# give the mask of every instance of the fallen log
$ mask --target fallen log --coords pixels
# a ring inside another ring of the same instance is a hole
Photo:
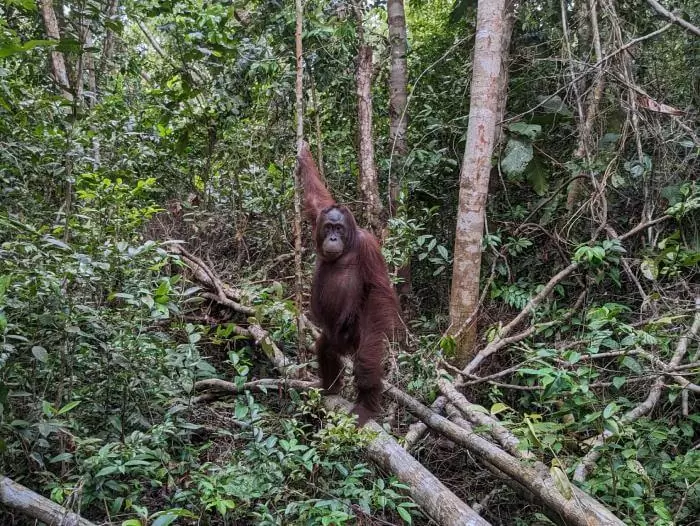
[[[625,524],[613,515],[609,510],[591,498],[583,500],[578,497],[579,494],[570,483],[567,487],[559,487],[551,477],[513,456],[491,442],[473,432],[468,431],[433,411],[409,395],[394,387],[387,384],[387,393],[395,400],[408,409],[429,427],[469,450],[481,461],[486,461],[534,494],[536,498],[555,514],[558,520],[569,525],[586,526],[621,525]]]
[[[82,518],[77,514],[61,506],[5,476],[0,475],[0,503],[21,513],[50,526],[96,526],[91,522]]]

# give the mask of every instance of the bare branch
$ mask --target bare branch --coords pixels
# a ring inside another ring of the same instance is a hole
[[[666,18],[677,24],[698,36],[700,36],[700,29],[689,22],[677,16],[668,10],[655,0],[647,0],[650,6],[660,14]]]

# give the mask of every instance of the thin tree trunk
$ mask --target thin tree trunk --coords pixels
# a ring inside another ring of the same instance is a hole
[[[99,76],[103,76],[106,72],[113,53],[115,37],[113,30],[107,27],[103,44],[102,55],[99,67]],[[106,20],[113,20],[117,13],[119,5],[119,0],[110,0],[105,14]]]
[[[488,191],[490,169],[497,124],[500,120],[498,95],[501,82],[503,55],[508,50],[503,48],[506,10],[506,0],[480,0],[478,6],[469,121],[465,151],[460,176],[460,185],[455,242],[451,298],[450,302],[451,334],[457,335],[455,363],[459,367],[467,363],[472,354],[476,335],[475,315],[479,300],[479,283],[485,208]]]
[[[502,39],[501,72],[499,84],[497,114],[500,120],[503,120],[506,113],[506,109],[508,96],[510,50],[511,41],[515,20],[515,0],[506,0]],[[497,149],[502,145],[504,139],[503,126],[496,126],[494,148]]]
[[[295,249],[294,253],[296,284],[295,297],[297,309],[297,325],[298,347],[299,356],[303,359],[306,355],[306,348],[303,337],[304,333],[302,292],[303,288],[301,224],[301,196],[302,188],[300,174],[300,165],[298,161],[301,155],[304,139],[303,116],[303,50],[302,43],[303,21],[303,11],[302,0],[295,0],[296,20],[295,42],[296,62],[296,121],[297,161],[294,174],[295,182],[294,209],[295,213],[294,222],[294,243]]]
[[[59,85],[62,94],[67,100],[72,101],[73,97],[70,88],[70,83],[67,71],[65,58],[62,52],[54,50],[50,51],[50,61],[53,80]],[[57,41],[61,38],[57,19],[53,6],[53,0],[39,0],[40,9],[45,28],[46,33],[49,38]]]
[[[407,109],[407,89],[408,75],[406,54],[407,50],[406,22],[403,0],[388,0],[387,5],[389,40],[391,51],[391,60],[389,86],[390,90],[389,112],[390,118],[390,167],[388,185],[389,189],[389,216],[394,217],[397,211],[400,188],[399,179],[408,149],[406,133],[408,120]],[[397,274],[401,281],[396,288],[400,298],[404,299],[411,291],[411,263],[410,258],[404,265],[397,269]]]
[[[590,35],[590,44],[595,51],[596,64],[600,64],[596,71],[588,101],[585,106],[580,94],[583,86],[579,87],[580,82],[573,82],[574,89],[577,99],[577,106],[579,110],[579,135],[577,147],[573,154],[575,159],[585,161],[588,169],[591,161],[591,154],[596,144],[592,133],[594,124],[598,114],[598,110],[605,87],[605,81],[603,71],[603,54],[598,25],[597,0],[586,0],[579,5],[582,12],[579,33],[582,42],[586,42]],[[566,206],[569,213],[575,212],[575,207],[581,195],[584,191],[585,179],[581,178],[575,178],[569,187]],[[562,19],[566,42],[568,47],[568,35],[566,16],[566,3],[562,2]],[[578,78],[578,71],[574,69],[574,63],[571,49],[566,49],[572,64],[571,69],[572,79]]]
[[[360,175],[360,192],[364,207],[364,220],[367,226],[376,234],[380,233],[380,220],[382,212],[382,207],[378,189],[377,172],[374,160],[374,148],[372,118],[373,109],[371,94],[371,85],[373,62],[373,55],[372,48],[365,42],[362,11],[358,4],[352,4],[356,17],[359,43],[356,72],[356,87],[358,110],[359,155]]]
[[[310,81],[311,96],[313,107],[314,120],[315,126],[317,154],[317,160],[318,170],[322,181],[325,181],[325,173],[323,159],[322,134],[320,116],[320,106],[312,71],[310,69],[308,77]]]
[[[387,0],[389,41],[391,49],[390,88],[389,112],[390,116],[390,143],[392,163],[399,169],[408,150],[406,135],[408,118],[406,111],[407,107],[407,77],[408,79],[406,52],[407,47],[406,24],[403,0]],[[390,211],[393,215],[393,206],[398,196],[399,187],[394,177],[389,183],[390,191]]]

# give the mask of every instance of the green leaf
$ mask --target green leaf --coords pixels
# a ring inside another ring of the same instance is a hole
[[[572,112],[563,101],[561,97],[557,95],[553,96],[546,96],[542,95],[537,97],[538,105],[542,104],[538,109],[539,112],[557,114],[568,117],[573,116]]]
[[[79,399],[78,401],[74,401],[67,404],[60,409],[57,413],[57,415],[61,415],[66,413],[78,406],[81,402]]]
[[[40,346],[33,346],[31,350],[32,354],[39,362],[46,363],[48,360],[48,353],[46,349]]]
[[[96,478],[101,477],[103,477],[109,475],[118,471],[118,467],[116,466],[107,466],[99,471],[95,476]]]
[[[544,196],[548,190],[549,184],[548,175],[549,177],[549,172],[538,156],[534,156],[531,162],[527,166],[525,173],[527,180],[531,185],[538,196]]]
[[[619,410],[619,408],[614,402],[610,402],[606,407],[603,412],[603,418],[608,419],[613,415]]]
[[[530,143],[517,139],[511,138],[506,145],[503,158],[501,160],[501,168],[505,174],[512,177],[522,174],[533,157],[533,149]]]
[[[11,5],[30,11],[36,11],[37,6],[34,0],[5,0],[6,5],[10,6]]]
[[[46,235],[43,239],[47,244],[55,246],[63,250],[70,251],[72,251],[71,250],[70,246],[63,242],[51,236]]]
[[[138,519],[129,519],[123,522],[122,521],[121,526],[143,526],[141,521]]]
[[[513,133],[524,136],[532,140],[533,140],[541,133],[542,129],[541,125],[537,124],[527,124],[523,122],[517,122],[512,124],[508,125],[508,130]]]
[[[412,517],[407,509],[403,507],[398,507],[397,510],[398,513],[405,523],[410,524],[412,524]]]
[[[12,55],[18,53],[26,52],[36,47],[43,46],[48,46],[54,44],[55,42],[48,40],[31,40],[22,44],[15,42],[9,42],[5,43],[0,46],[0,58],[4,58]]]
[[[249,409],[247,405],[240,404],[236,404],[235,409],[235,418],[239,420],[244,418],[248,415],[249,411]]]
[[[638,361],[630,356],[625,356],[622,361],[621,364],[637,374],[642,374],[643,369],[642,368]]]
[[[626,382],[626,377],[625,377],[615,376],[612,381],[613,385],[616,389],[620,389]]]
[[[67,461],[73,458],[73,457],[72,453],[65,452],[52,457],[49,461],[49,463],[56,463],[60,462]]]
[[[500,403],[496,403],[494,404],[493,404],[490,410],[491,415],[496,415],[508,409],[509,408],[506,404]]]
[[[550,474],[557,488],[563,496],[567,499],[571,499],[573,495],[573,491],[570,483],[566,475],[562,469],[556,466],[552,466],[550,469]]]

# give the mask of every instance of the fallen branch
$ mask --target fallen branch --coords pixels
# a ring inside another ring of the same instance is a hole
[[[439,415],[409,395],[392,386],[388,386],[387,393],[395,400],[412,412],[432,429],[437,431],[456,443],[465,447],[482,461],[486,461],[531,492],[550,510],[561,520],[567,524],[584,526],[607,525],[623,525],[622,521],[613,516],[606,508],[593,499],[581,500],[570,484],[565,488],[559,488],[548,474],[540,472],[475,433],[463,429],[446,418]],[[585,504],[596,503],[593,509]]]
[[[602,505],[594,498],[576,486],[571,485],[573,492],[573,496],[586,511],[589,516],[595,516],[600,524],[622,524],[619,520],[609,509]],[[545,507],[545,511],[549,513],[550,518],[556,521],[558,517],[554,515],[544,502],[528,488],[505,474],[493,465],[484,461],[485,466],[495,476],[501,480],[529,502],[535,502]],[[466,431],[472,432],[472,427],[470,423],[460,416],[462,415],[457,408],[451,404],[446,405],[446,413],[450,420]],[[546,466],[542,463],[538,461],[534,463],[534,468],[541,474],[547,477],[548,470]],[[524,450],[516,450],[516,457],[521,458],[525,458],[530,454]]]
[[[0,475],[0,503],[10,508],[16,509],[21,513],[50,526],[96,526],[91,522],[82,518],[77,514],[61,506],[5,476]]]
[[[637,406],[624,414],[620,419],[621,426],[627,426],[653,410],[660,398],[665,385],[663,376],[659,376],[654,382],[646,399]],[[583,482],[592,468],[603,453],[603,446],[612,433],[606,429],[592,441],[590,450],[581,460],[575,469],[573,479],[577,482]],[[678,366],[686,353],[691,338],[695,338],[700,328],[700,297],[696,301],[696,312],[693,324],[689,330],[678,342],[675,352],[668,364],[668,368],[673,368]]]

